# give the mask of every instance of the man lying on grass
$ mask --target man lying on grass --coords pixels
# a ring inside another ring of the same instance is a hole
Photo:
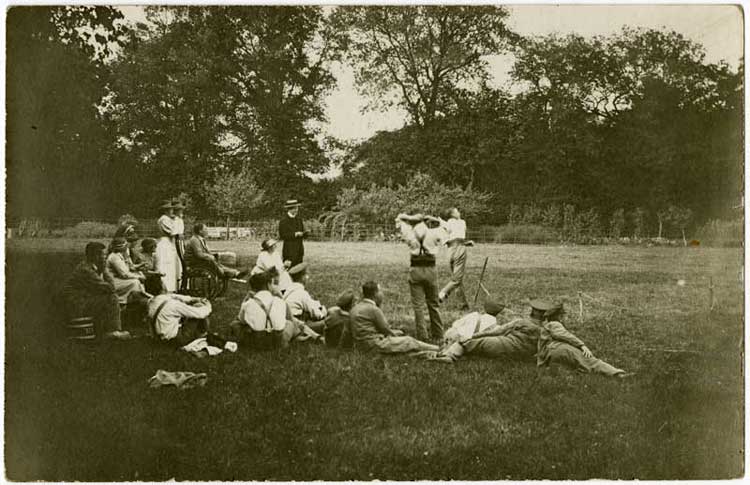
[[[529,317],[518,317],[502,325],[492,324],[483,331],[475,332],[458,332],[457,341],[450,343],[438,353],[425,355],[428,359],[443,362],[454,362],[465,354],[481,356],[492,358],[500,358],[520,360],[533,358],[536,353],[540,332],[541,319],[545,310],[536,308],[532,304],[532,310]],[[481,316],[477,313],[473,313],[454,323],[451,329],[460,329],[462,323],[469,323],[475,320],[477,329],[490,323],[503,310],[504,305],[489,300],[485,305],[485,314]]]
[[[580,339],[570,332],[558,321],[564,314],[564,309],[562,303],[555,303],[545,300],[536,300],[532,302],[532,306],[543,311],[543,321],[539,338],[537,357],[537,365],[541,367],[554,363],[562,365],[584,373],[595,373],[610,376],[625,377],[629,375],[623,370],[617,368],[595,357],[585,344]]]
[[[379,286],[376,282],[370,281],[364,284],[362,288],[363,299],[351,309],[349,323],[342,333],[341,339],[346,340],[350,334],[354,342],[354,347],[361,350],[376,351],[383,353],[406,353],[416,351],[437,351],[440,347],[423,342],[409,336],[404,336],[402,331],[391,329],[380,307],[383,298]]]

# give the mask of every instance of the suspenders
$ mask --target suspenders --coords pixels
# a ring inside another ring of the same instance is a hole
[[[258,297],[254,296],[252,298],[260,307],[263,311],[266,317],[265,328],[265,332],[269,332],[273,331],[273,325],[271,319],[270,312],[273,306],[273,300],[271,300],[271,304],[268,309]]]

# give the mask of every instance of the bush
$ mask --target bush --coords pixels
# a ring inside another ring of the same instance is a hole
[[[507,224],[495,229],[494,243],[532,243],[543,244],[559,242],[558,234],[552,229],[541,225],[533,224]]]
[[[88,221],[84,221],[73,226],[62,229],[62,237],[79,238],[112,238],[117,228],[116,224]]]
[[[701,245],[720,247],[741,247],[744,239],[744,225],[742,220],[729,221],[716,219],[706,222],[696,233],[696,238]]]

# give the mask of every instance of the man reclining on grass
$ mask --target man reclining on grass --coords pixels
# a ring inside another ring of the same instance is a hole
[[[416,351],[438,351],[438,346],[422,342],[409,336],[404,336],[403,332],[391,329],[380,307],[382,303],[382,293],[377,282],[369,281],[362,286],[363,299],[351,309],[349,323],[342,333],[341,339],[345,341],[350,333],[353,339],[355,348],[368,351],[377,351],[383,353],[406,353]]]
[[[585,344],[578,338],[570,332],[558,321],[564,314],[564,309],[562,303],[555,303],[545,300],[534,300],[531,305],[543,311],[541,331],[538,344],[537,361],[538,366],[547,366],[554,363],[562,365],[584,373],[595,373],[607,376],[627,377],[629,374],[595,357]]]
[[[423,354],[429,360],[452,363],[467,354],[492,358],[500,358],[521,360],[533,358],[537,350],[541,321],[544,310],[532,306],[531,316],[515,318],[507,323],[500,325],[495,324],[483,331],[478,332],[462,332],[457,335],[457,340],[448,343],[440,352]],[[494,319],[503,309],[505,305],[495,302],[489,301],[485,303],[486,314],[480,317],[476,312],[463,317],[475,317],[477,328],[490,319]],[[457,328],[456,323],[462,323],[459,319],[451,328]],[[449,336],[454,336],[452,331]]]

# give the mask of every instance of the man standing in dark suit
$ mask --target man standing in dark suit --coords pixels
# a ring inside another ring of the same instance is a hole
[[[302,219],[298,217],[300,204],[296,199],[286,200],[285,207],[287,212],[279,224],[279,237],[283,242],[282,258],[284,262],[289,261],[293,267],[303,262],[304,250],[303,239],[307,233],[304,230]]]

